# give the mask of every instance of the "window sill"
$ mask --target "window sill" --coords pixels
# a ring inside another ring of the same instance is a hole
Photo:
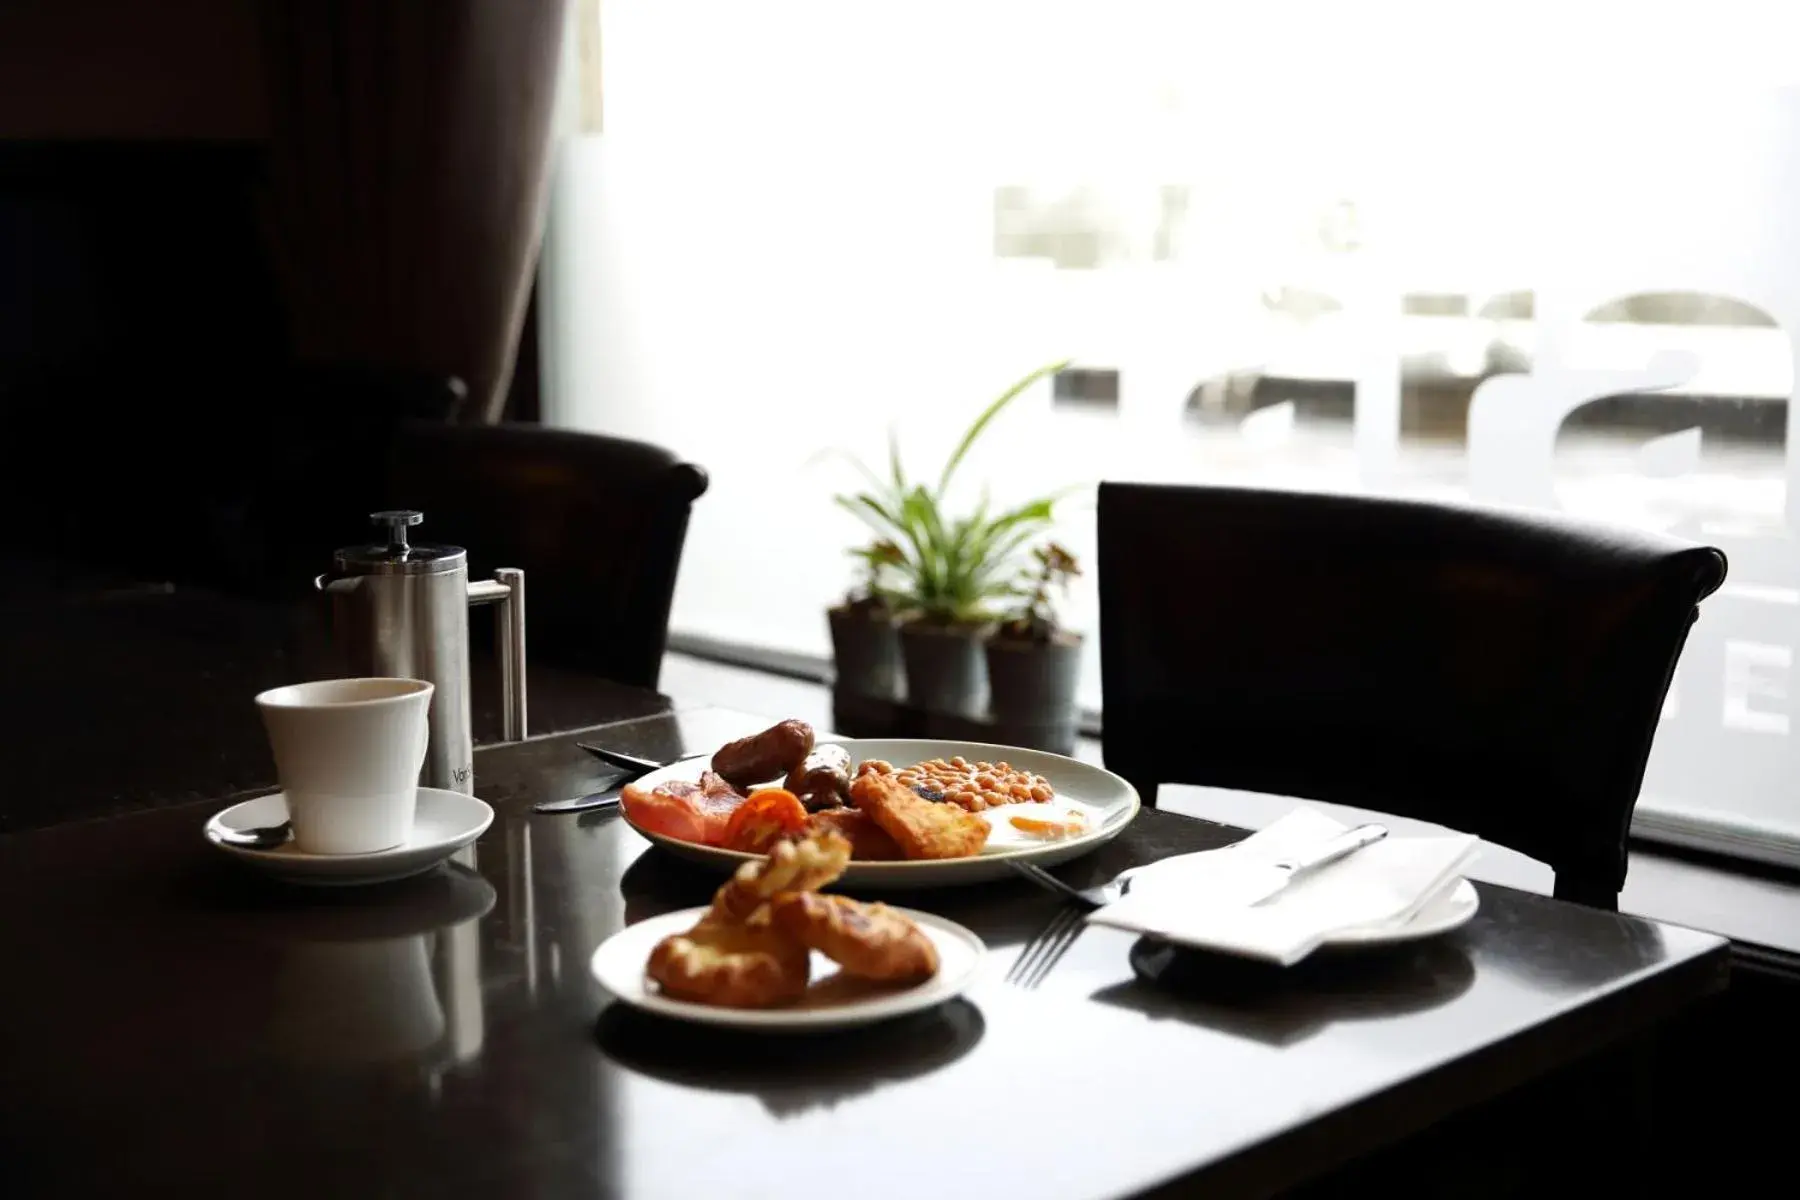
[[[1729,858],[1634,842],[1627,884],[1620,903],[1626,912],[1718,933],[1731,939],[1743,958],[1782,961],[1790,972],[1800,961],[1800,873]]]

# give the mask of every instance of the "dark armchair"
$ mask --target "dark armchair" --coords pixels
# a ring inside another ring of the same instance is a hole
[[[384,504],[423,510],[427,520],[419,538],[465,546],[476,575],[504,566],[526,571],[530,661],[579,668],[627,684],[655,687],[667,638],[668,617],[691,505],[707,488],[706,472],[655,446],[607,436],[528,425],[470,426],[408,420],[398,430]]]

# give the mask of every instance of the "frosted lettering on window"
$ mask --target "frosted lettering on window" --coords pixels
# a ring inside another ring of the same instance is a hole
[[[1722,546],[1731,558],[1731,580],[1694,626],[1667,698],[1645,780],[1642,808],[1690,811],[1717,808],[1727,792],[1730,806],[1764,828],[1796,829],[1789,792],[1800,770],[1800,747],[1791,736],[1789,682],[1795,645],[1800,644],[1800,555],[1796,554],[1800,459],[1794,452],[1795,407],[1786,402],[1787,447],[1776,458],[1784,495],[1765,521],[1719,520],[1705,511],[1679,507],[1661,523],[1669,532]],[[1713,364],[1690,350],[1662,348],[1649,354],[1642,369],[1599,368],[1570,359],[1582,319],[1650,293],[1674,293],[1704,307],[1747,306],[1782,331],[1783,353],[1798,373],[1800,357],[1789,331],[1800,327],[1800,292],[1788,280],[1800,277],[1800,245],[1785,235],[1778,243],[1793,252],[1750,262],[1700,264],[1691,270],[1658,272],[1596,296],[1538,291],[1536,341],[1531,370],[1483,379],[1471,395],[1467,429],[1468,496],[1478,501],[1544,508],[1567,508],[1557,489],[1558,434],[1586,406],[1619,395],[1653,395],[1685,388],[1700,407],[1733,403],[1695,382]],[[1398,374],[1397,354],[1359,378],[1354,419],[1360,481],[1368,490],[1385,491],[1400,447],[1393,381]],[[1701,472],[1706,443],[1700,429],[1689,427],[1666,433],[1646,432],[1629,463],[1645,479],[1675,480]],[[1707,487],[1719,487],[1717,464]],[[1370,388],[1374,403],[1364,405],[1364,387]],[[1783,403],[1759,397],[1743,403]]]
[[[1725,662],[1723,700],[1721,719],[1725,727],[1749,732],[1788,735],[1790,727],[1789,713],[1774,709],[1786,707],[1789,675],[1794,651],[1790,646],[1728,640],[1724,646]]]
[[[1620,394],[1658,391],[1679,386],[1695,377],[1699,362],[1691,353],[1669,352],[1657,354],[1643,371],[1574,370],[1540,358],[1530,374],[1493,376],[1476,386],[1468,417],[1469,492],[1475,500],[1538,507],[1557,507],[1552,471],[1556,438],[1566,418],[1589,403]]]

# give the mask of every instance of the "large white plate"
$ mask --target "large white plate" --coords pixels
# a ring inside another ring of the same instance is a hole
[[[221,831],[240,831],[276,825],[288,820],[284,794],[279,792],[241,802],[214,815],[205,826],[206,840],[222,851],[285,882],[316,886],[356,886],[393,881],[428,871],[482,835],[494,817],[492,808],[475,797],[448,790],[419,787],[414,824],[405,844],[373,853],[328,855],[303,853],[289,844],[269,850],[255,850],[231,845],[220,838]]]
[[[813,956],[814,994],[794,1007],[763,1009],[722,1008],[665,997],[645,977],[645,967],[651,951],[663,938],[689,929],[709,910],[699,906],[641,921],[612,935],[595,950],[589,966],[594,977],[612,996],[631,1006],[668,1017],[721,1026],[769,1031],[808,1031],[864,1025],[929,1008],[960,995],[967,988],[985,954],[984,942],[967,928],[937,916],[908,909],[895,909],[913,920],[933,942],[939,954],[940,968],[931,979],[912,987],[857,996],[850,1000],[834,999],[830,990],[819,985],[837,972],[836,966],[819,954]]]
[[[1084,835],[1027,846],[987,847],[980,855],[959,859],[851,863],[838,884],[851,889],[922,889],[965,885],[1015,877],[1005,860],[1017,859],[1048,867],[1087,854],[1117,836],[1139,812],[1140,800],[1133,786],[1121,777],[1102,768],[1049,752],[979,743],[920,739],[838,739],[829,742],[846,748],[854,764],[869,759],[883,759],[899,767],[925,760],[961,756],[971,761],[1005,761],[1012,766],[1044,776],[1062,799],[1078,801],[1099,811],[1094,829]],[[728,873],[759,855],[690,843],[644,830],[633,823],[632,828],[672,854]],[[638,785],[648,787],[667,780],[696,781],[709,764],[708,756],[683,761],[644,776]]]

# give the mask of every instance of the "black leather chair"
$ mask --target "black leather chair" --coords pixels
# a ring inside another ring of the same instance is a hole
[[[600,435],[521,424],[474,426],[409,420],[398,430],[387,505],[422,510],[426,519],[417,539],[467,547],[472,575],[488,574],[498,567],[519,567],[526,572],[528,661],[580,668],[626,684],[655,688],[658,681],[675,581],[692,504],[707,488],[706,472],[653,445]]]
[[[1294,796],[1384,811],[1467,830],[1541,860],[1554,869],[1557,896],[1612,909],[1625,878],[1627,832],[1665,694],[1699,601],[1719,587],[1727,569],[1722,552],[1646,533],[1587,525],[1551,515],[1364,497],[1106,482],[1098,492],[1098,559],[1106,764],[1132,781],[1152,805],[1160,782],[1183,782]]]

